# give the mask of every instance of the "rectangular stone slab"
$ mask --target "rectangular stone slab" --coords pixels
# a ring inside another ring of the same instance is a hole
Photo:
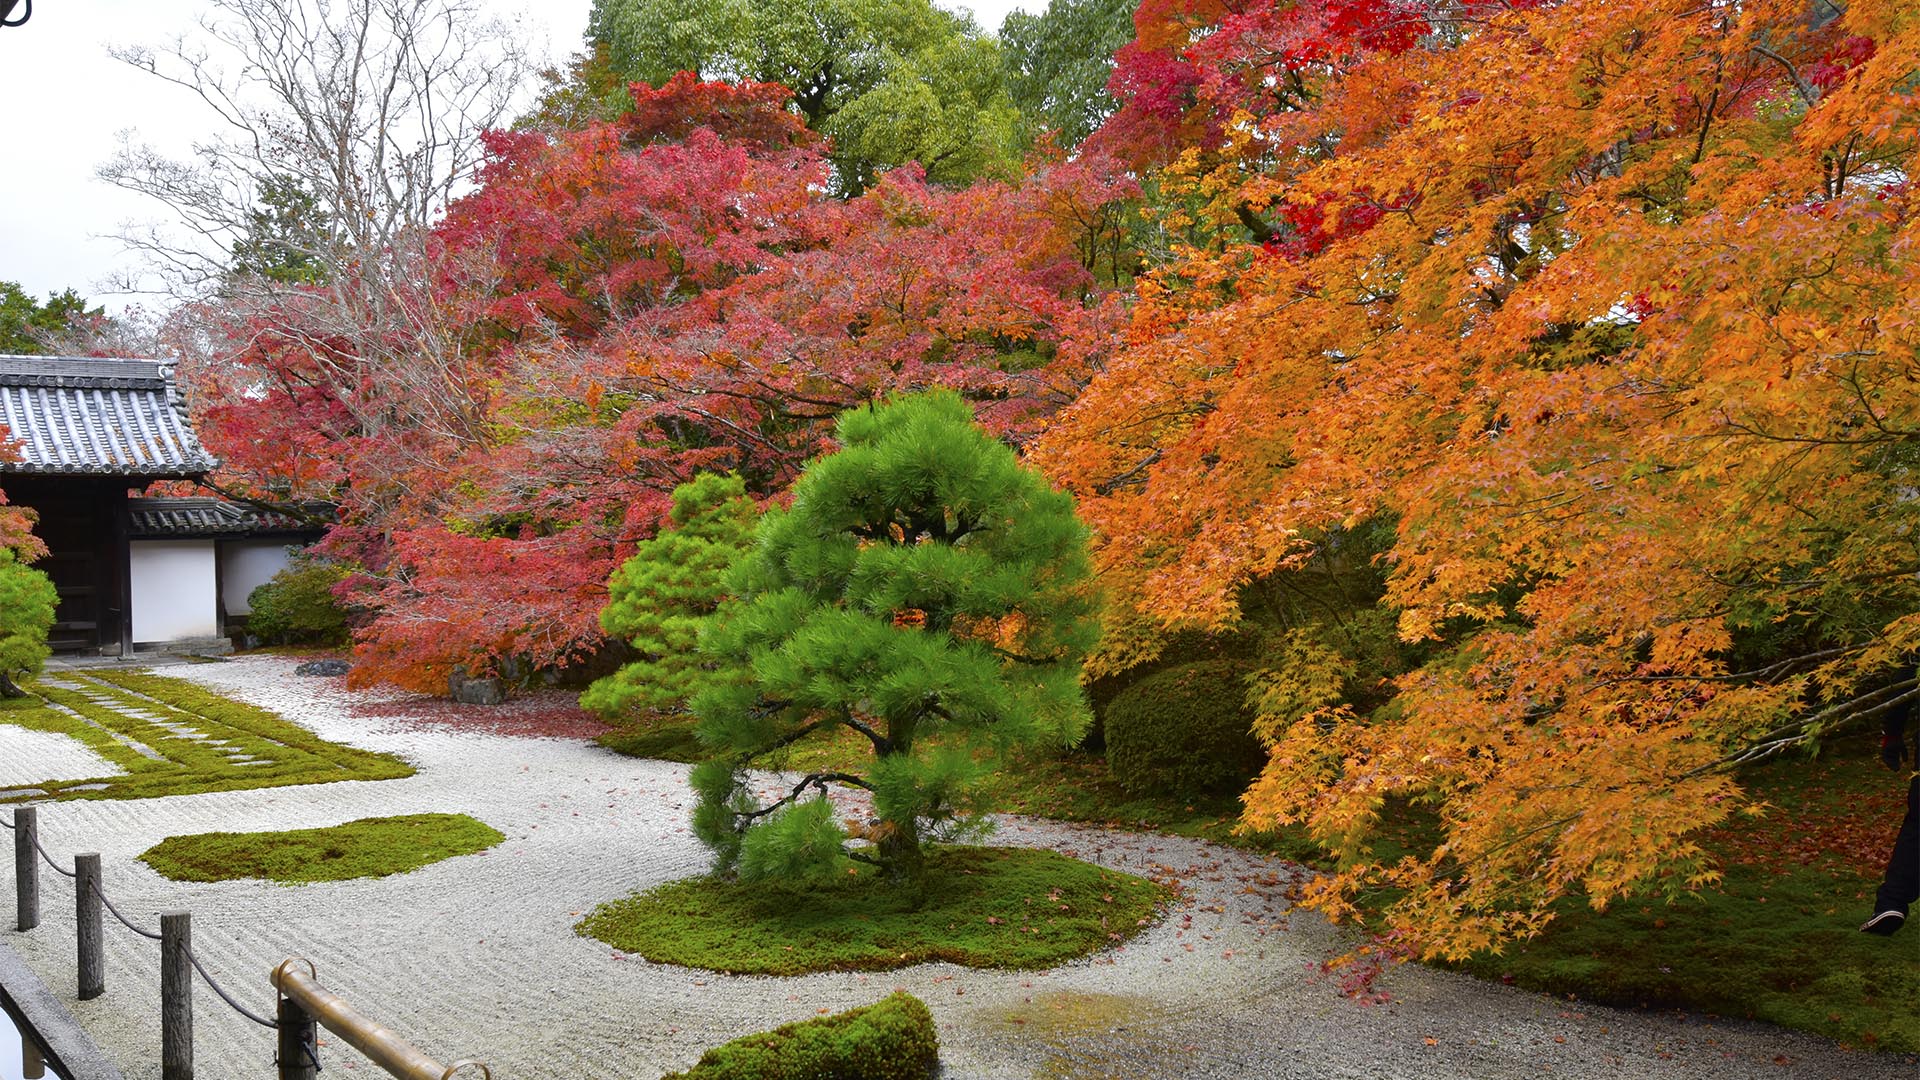
[[[122,1073],[108,1061],[87,1033],[40,979],[10,947],[0,942],[0,990],[49,1052],[52,1064],[70,1080],[124,1080]]]

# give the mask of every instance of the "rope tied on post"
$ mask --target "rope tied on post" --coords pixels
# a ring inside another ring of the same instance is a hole
[[[29,834],[33,842],[33,845],[47,865],[57,872],[69,878],[77,878],[77,871],[70,871],[58,865],[40,842],[37,834]]]
[[[153,940],[161,940],[162,935],[157,932],[150,932],[135,925],[122,914],[106,895],[104,889],[90,882],[89,886],[98,897],[106,909],[110,913],[126,928],[143,937]]]
[[[264,1018],[241,1005],[209,974],[196,956],[188,949],[187,957],[191,965],[208,987],[214,991],[228,1006],[241,1015],[259,1025],[272,1029],[277,1029],[279,1025],[276,1021]]]

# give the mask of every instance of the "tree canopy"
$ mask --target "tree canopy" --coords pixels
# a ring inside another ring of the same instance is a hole
[[[596,0],[588,28],[591,41],[606,48],[608,65],[625,78],[659,88],[682,71],[707,79],[772,83],[788,87],[810,128],[832,141],[835,189],[847,196],[862,193],[882,170],[916,161],[938,183],[962,184],[983,176],[1011,174],[1017,164],[1019,117],[1004,87],[998,45],[966,16],[944,11],[929,0],[805,0],[796,4],[764,0]]]
[[[1067,47],[1082,24],[1117,33],[1118,8],[1066,5],[1011,23],[1003,46],[921,0],[821,0],[800,5],[606,0],[579,89],[519,129],[487,133],[478,185],[410,238],[387,268],[207,299],[191,376],[223,481],[253,494],[328,496],[343,507],[328,548],[356,568],[358,678],[439,689],[452,665],[563,667],[598,651],[612,570],[672,522],[673,490],[704,472],[732,472],[756,502],[797,501],[760,527],[796,559],[837,533],[793,533],[840,462],[872,454],[836,416],[935,386],[957,393],[991,435],[1075,496],[1106,605],[1093,675],[1138,669],[1179,635],[1258,629],[1250,686],[1267,767],[1245,798],[1245,825],[1303,827],[1340,860],[1308,897],[1335,917],[1376,919],[1426,955],[1460,956],[1537,932],[1570,897],[1595,905],[1713,883],[1697,835],[1749,806],[1735,766],[1805,746],[1920,696],[1908,672],[1920,642],[1914,486],[1914,156],[1920,145],[1920,14],[1893,0],[1772,0],[1706,7],[1663,0],[1144,1],[1122,46]],[[755,600],[788,595],[794,619],[833,616],[854,640],[890,643],[936,638],[860,607],[873,579],[818,581],[758,556]],[[767,625],[722,650],[775,686],[802,670],[843,675]],[[842,850],[829,810],[807,799],[763,854]],[[1378,855],[1382,823],[1411,806],[1438,817],[1438,839],[1400,860]],[[713,838],[748,813],[730,763],[706,775]],[[1023,106],[1062,135],[1019,158],[999,136]],[[790,701],[762,717],[741,700],[739,752],[761,724],[808,724]]]
[[[1031,126],[1054,131],[1061,146],[1078,146],[1117,108],[1118,102],[1108,91],[1116,53],[1134,39],[1133,0],[1052,0],[1039,15],[1016,10],[1007,14],[999,33],[1010,97]]]
[[[609,601],[600,613],[600,625],[608,635],[628,642],[640,656],[614,674],[596,681],[581,697],[581,706],[608,717],[656,714],[683,709],[707,671],[698,652],[699,627],[724,598],[728,570],[749,546],[759,513],[739,477],[705,473],[674,490],[668,526],[652,539],[641,541],[608,581]]]
[[[752,548],[731,573],[734,598],[721,606],[702,635],[702,652],[724,669],[694,697],[701,740],[716,756],[694,770],[696,834],[743,877],[803,877],[833,872],[842,856],[882,865],[892,876],[917,888],[923,869],[922,841],[962,837],[977,826],[977,785],[987,766],[977,751],[1029,742],[1069,746],[1092,719],[1078,682],[1079,663],[1096,630],[1087,588],[1086,535],[1071,502],[974,423],[971,411],[957,395],[947,391],[904,397],[842,413],[835,429],[840,449],[816,460],[794,484],[792,508],[767,512]],[[865,773],[809,772],[782,798],[764,805],[752,794],[745,769],[802,740],[850,728],[871,743],[874,764]],[[846,828],[825,795],[831,785],[870,794],[874,821]]]
[[[1539,929],[1570,892],[1599,907],[1639,890],[1686,890],[1715,880],[1694,835],[1744,806],[1731,764],[1779,752],[1912,697],[1901,659],[1920,645],[1910,457],[1920,400],[1911,382],[1916,116],[1911,73],[1920,63],[1920,12],[1889,2],[1449,4],[1356,0],[1240,11],[1202,4],[1145,4],[1118,76],[1127,104],[1102,133],[1141,161],[1163,160],[1194,240],[1142,287],[1130,344],[1048,432],[1035,460],[1082,495],[1120,624],[1229,626],[1249,585],[1298,571],[1355,523],[1392,523],[1385,599],[1405,640],[1426,643],[1432,658],[1397,679],[1392,705],[1365,712],[1308,684],[1311,667],[1284,668],[1261,723],[1273,757],[1247,798],[1248,825],[1304,824],[1344,866],[1308,890],[1317,905],[1349,917],[1364,890],[1394,889],[1387,917],[1430,955],[1460,956]],[[1439,811],[1441,840],[1400,862],[1379,860],[1371,841],[1388,799],[1418,800]],[[1146,638],[1119,634],[1105,662],[1126,664]]]
[[[77,321],[104,318],[104,307],[88,307],[87,301],[70,288],[58,293],[50,293],[44,304],[37,301],[16,283],[0,280],[0,354],[35,355],[47,352],[48,341],[62,335]]]
[[[42,662],[49,656],[48,635],[54,621],[57,595],[52,582],[44,573],[26,564],[48,553],[43,543],[29,531],[34,521],[31,512],[9,507],[4,493],[0,491],[0,697],[17,697],[22,693],[12,680],[39,673]],[[0,460],[8,460],[9,448],[6,429],[0,425]]]

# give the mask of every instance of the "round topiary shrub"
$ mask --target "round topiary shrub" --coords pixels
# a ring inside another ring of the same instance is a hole
[[[334,587],[348,576],[348,570],[341,565],[299,558],[249,594],[246,632],[262,641],[283,644],[345,645],[349,638],[348,616],[335,597]]]
[[[1104,719],[1112,700],[1143,679],[1170,668],[1203,661],[1241,661],[1244,670],[1256,668],[1265,648],[1265,635],[1248,623],[1233,629],[1212,633],[1193,630],[1178,630],[1168,634],[1158,655],[1151,660],[1120,671],[1099,676],[1087,682],[1086,693],[1096,719],[1077,748],[1098,753],[1105,751]]]
[[[1248,705],[1243,663],[1227,660],[1209,660],[1168,668],[1132,684],[1109,703],[1104,718],[1108,762],[1115,778],[1131,793],[1185,798],[1236,793],[1244,789],[1259,772],[1266,756],[1252,732],[1253,714]]]

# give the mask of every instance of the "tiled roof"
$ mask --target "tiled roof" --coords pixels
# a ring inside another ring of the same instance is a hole
[[[211,497],[186,497],[182,498],[137,498],[128,501],[131,522],[130,533],[134,538],[203,537],[272,534],[315,534],[319,531],[291,516]]]
[[[0,472],[84,476],[197,477],[216,467],[217,461],[197,442],[173,381],[171,364],[148,360],[0,355],[0,426],[5,426],[17,460],[0,460]]]

